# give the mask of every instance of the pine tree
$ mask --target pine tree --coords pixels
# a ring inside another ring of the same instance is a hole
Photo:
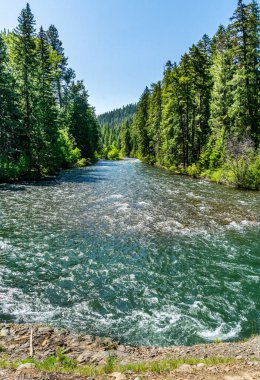
[[[161,82],[156,82],[158,83],[153,84],[150,98],[149,106],[148,119],[148,132],[150,140],[150,149],[155,161],[160,162],[160,146],[161,142],[160,137],[161,133],[160,128],[162,117],[162,101],[161,86]]]
[[[137,145],[138,143],[137,153],[138,157],[148,161],[151,159],[150,140],[148,134],[147,126],[148,120],[148,115],[149,101],[150,91],[147,86],[143,93],[137,106],[137,110],[134,118],[133,127],[136,131]]]
[[[59,166],[58,151],[58,132],[57,111],[55,101],[53,82],[54,75],[52,66],[51,55],[51,49],[47,39],[46,33],[41,26],[38,36],[36,54],[38,61],[38,65],[36,86],[37,90],[36,91],[37,95],[35,103],[37,126],[37,132],[35,136],[34,146],[37,153],[37,165],[39,172],[43,168],[49,172],[55,172]]]
[[[8,58],[7,57],[6,47],[2,36],[0,33],[0,178],[8,178],[10,165],[15,163],[19,158],[21,150],[20,143],[21,143],[20,128],[20,123],[19,125],[20,117],[17,101],[17,97],[15,93],[15,81],[7,69]]]
[[[218,167],[223,164],[226,142],[230,133],[231,123],[228,113],[229,109],[232,104],[231,97],[231,88],[229,84],[233,74],[232,69],[230,50],[228,48],[230,43],[228,31],[221,25],[218,30],[212,41],[212,60],[211,73],[213,85],[211,93],[209,127],[210,125],[210,136],[204,150],[201,161],[205,167],[213,169]]]
[[[66,70],[67,66],[67,59],[64,54],[64,51],[61,40],[59,38],[59,34],[57,28],[53,25],[51,25],[47,31],[47,35],[48,41],[56,55],[56,59],[53,63],[55,74],[55,82],[57,94],[57,96],[60,107],[62,107],[63,103],[63,96],[62,91],[63,81],[68,73]]]
[[[230,26],[232,45],[233,62],[235,66],[234,76],[232,80],[233,94],[233,105],[228,113],[232,119],[234,127],[233,131],[235,135],[250,135],[258,145],[259,137],[259,57],[259,7],[255,1],[246,6],[242,0],[238,0],[238,5],[231,20],[232,22]]]
[[[25,9],[23,9],[18,19],[18,26],[15,30],[14,35],[14,58],[15,72],[18,88],[17,92],[20,100],[20,105],[22,116],[22,130],[23,152],[33,167],[35,151],[32,144],[35,125],[34,109],[33,105],[35,98],[35,81],[37,62],[35,51],[36,47],[35,40],[36,35],[35,28],[35,21],[28,2]]]
[[[129,121],[126,119],[122,124],[120,130],[120,145],[121,151],[123,156],[130,157],[131,150],[132,148],[131,143],[130,128]]]

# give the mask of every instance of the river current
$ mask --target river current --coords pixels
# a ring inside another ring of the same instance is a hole
[[[176,176],[133,159],[115,162],[100,161],[95,165],[85,168],[64,171],[54,180],[39,182],[27,182],[0,186],[0,322],[43,322],[77,331],[114,338],[124,343],[138,345],[161,345],[190,344],[207,341],[241,339],[259,331],[260,315],[260,241],[259,237],[260,193],[243,191],[181,176]]]

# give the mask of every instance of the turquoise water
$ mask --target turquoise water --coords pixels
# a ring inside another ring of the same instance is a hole
[[[260,310],[259,282],[260,278],[260,241],[259,237],[260,193],[241,191],[186,177],[176,176],[131,159],[117,162],[99,161],[95,166],[65,171],[55,180],[47,182],[34,182],[0,186],[0,322],[43,322],[101,336],[108,336],[129,344],[160,345],[190,344],[218,339],[229,340],[246,337],[253,333],[259,332]]]

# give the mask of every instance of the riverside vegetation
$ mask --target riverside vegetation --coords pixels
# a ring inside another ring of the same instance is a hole
[[[55,25],[51,25],[46,32],[42,28],[36,33],[34,17],[28,3],[19,16],[17,28],[12,32],[3,31],[0,35],[0,181],[40,177],[44,175],[53,175],[61,168],[66,168],[76,165],[83,165],[96,159],[99,141],[99,127],[94,110],[88,103],[88,94],[82,81],[76,80],[75,71],[68,66],[68,60],[65,53]]]
[[[120,110],[114,110],[115,121],[111,112],[98,117],[101,123],[105,158],[110,158],[107,152],[111,151],[112,158],[123,156],[137,157],[145,162],[165,167],[176,173],[205,177],[214,181],[234,184],[239,187],[254,189],[260,189],[260,167],[259,134],[260,110],[259,97],[260,93],[259,46],[259,6],[255,0],[246,5],[240,0],[229,25],[225,27],[221,25],[211,40],[206,34],[184,54],[179,63],[166,62],[162,81],[152,84],[151,88],[146,87],[141,97],[134,117],[132,119],[133,104],[123,110],[129,112],[119,127],[117,115],[120,115]]]

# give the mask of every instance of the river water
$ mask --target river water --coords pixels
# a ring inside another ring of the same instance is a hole
[[[34,182],[0,186],[0,322],[46,322],[50,324],[102,336],[108,336],[129,344],[160,345],[190,344],[207,341],[241,339],[259,331],[260,311],[259,281],[260,277],[260,241],[259,237],[260,193],[243,191],[181,176],[177,176],[141,163],[135,159],[115,162],[101,161],[90,167],[65,171],[57,179],[46,182]]]

